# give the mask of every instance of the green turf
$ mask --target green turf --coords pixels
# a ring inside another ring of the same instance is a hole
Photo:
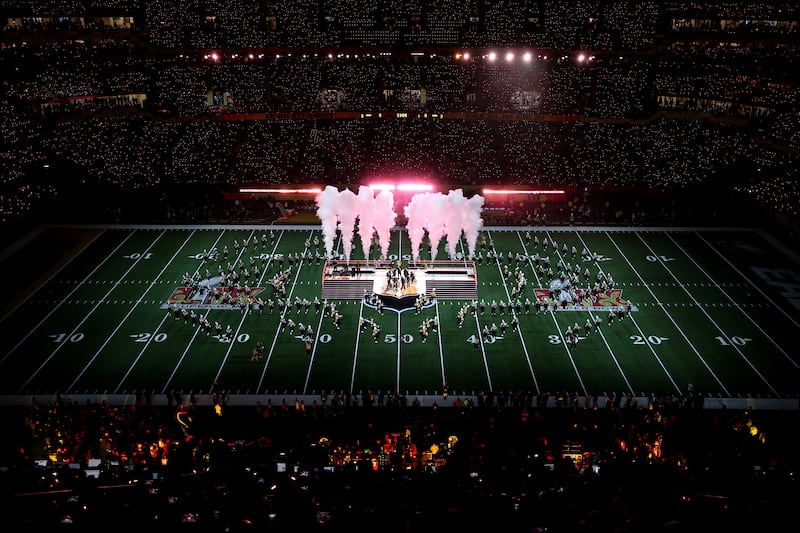
[[[798,398],[798,265],[795,257],[755,230],[556,228],[485,228],[482,234],[503,252],[503,261],[484,261],[478,270],[480,300],[507,300],[515,280],[503,274],[507,251],[528,256],[519,266],[528,281],[524,296],[533,297],[533,289],[547,286],[531,266],[534,253],[550,255],[553,267],[560,259],[612,275],[623,297],[636,308],[625,320],[608,325],[603,309],[520,314],[520,331],[472,344],[484,326],[512,316],[469,315],[461,328],[455,320],[460,307],[470,302],[439,299],[434,307],[381,314],[357,300],[333,301],[343,317],[340,330],[322,314],[288,311],[286,316],[314,327],[312,355],[307,355],[303,341],[279,329],[279,311],[242,314],[237,308],[199,311],[235,331],[232,343],[168,316],[163,306],[186,273],[217,273],[218,261],[201,262],[197,253],[227,246],[235,260],[233,243],[275,232],[273,241],[243,250],[240,257],[247,265],[252,255],[261,265],[261,254],[269,255],[261,278],[250,281],[250,287],[266,287],[265,301],[272,289],[266,281],[280,270],[275,254],[302,252],[305,239],[322,238],[319,226],[218,226],[182,228],[109,228],[73,257],[2,319],[0,326],[4,345],[0,362],[0,393],[10,395],[56,393],[207,391],[215,380],[234,392],[257,394],[318,394],[323,391],[360,391],[438,394],[446,381],[453,392],[510,391],[649,394],[682,393],[689,385],[713,397]],[[287,285],[288,296],[312,299],[321,292],[322,265],[312,260],[291,271]],[[566,327],[596,314],[602,319],[602,328],[570,347],[563,341]],[[394,257],[408,257],[412,248],[406,231],[394,230],[388,252]],[[382,327],[378,340],[358,327],[360,316],[374,320]],[[26,246],[52,247],[59,234],[51,228]],[[436,317],[440,327],[422,344],[419,329],[422,321]],[[600,261],[584,263],[570,255],[572,246],[600,254]],[[527,243],[524,232],[557,242],[557,250]],[[260,362],[250,362],[251,350],[258,340],[267,347]],[[359,237],[355,237],[353,259],[363,258]],[[25,271],[10,253],[4,264]],[[440,242],[438,258],[445,259],[445,244]],[[463,240],[457,250],[466,252]],[[563,243],[570,252],[562,256]]]

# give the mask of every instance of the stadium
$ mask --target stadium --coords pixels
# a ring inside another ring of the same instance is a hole
[[[20,527],[275,531],[378,527],[398,531],[502,528],[507,531],[586,531],[781,530],[797,494],[794,443],[800,402],[798,208],[799,204],[798,7],[789,2],[577,1],[263,1],[11,0],[0,2],[4,99],[0,205],[4,303],[0,315],[0,403],[9,423],[0,465],[11,524]]]

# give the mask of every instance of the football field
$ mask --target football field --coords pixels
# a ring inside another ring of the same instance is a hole
[[[0,394],[10,399],[50,395],[129,395],[144,391],[160,397],[171,392],[208,394],[214,384],[247,398],[372,392],[438,397],[447,382],[451,396],[493,392],[574,393],[581,397],[611,393],[641,397],[681,394],[693,389],[710,400],[757,399],[795,402],[799,398],[800,272],[796,256],[759,231],[746,228],[483,227],[477,246],[483,257],[477,264],[478,300],[487,302],[483,312],[470,301],[437,298],[420,309],[378,310],[363,298],[323,301],[321,295],[324,262],[315,257],[325,253],[321,226],[225,226],[158,226],[48,227],[4,256],[4,282],[23,294],[5,311],[1,319]],[[556,277],[569,266],[584,291],[603,280],[602,292],[542,310],[535,305],[536,295],[560,294],[543,265],[547,260]],[[409,263],[412,245],[404,229],[392,230],[388,259]],[[46,277],[25,276],[34,261],[55,262]],[[359,237],[354,235],[351,259],[364,259]],[[67,257],[56,260],[60,242],[73,244]],[[247,286],[246,306],[223,295],[241,295]],[[216,289],[223,273],[230,280],[226,290]],[[334,242],[335,253],[344,259],[341,237]],[[231,289],[231,272],[239,274],[238,291]],[[445,241],[441,241],[436,258],[445,259]],[[280,298],[288,303],[285,307],[265,305]],[[513,304],[492,311],[491,301]],[[281,323],[281,316],[297,324],[294,330]],[[505,331],[484,331],[505,321]],[[264,345],[259,357],[252,357],[257,343]],[[200,327],[200,318],[208,319],[210,330]],[[468,256],[464,239],[456,248]],[[424,343],[421,334],[423,323],[429,326]],[[300,332],[300,324],[311,327],[311,334]],[[526,310],[525,298],[535,303]],[[459,324],[458,313],[467,310]]]

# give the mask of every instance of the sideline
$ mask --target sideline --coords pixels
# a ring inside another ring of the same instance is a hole
[[[99,402],[122,406],[137,404],[138,395],[133,393],[115,394],[80,394],[0,395],[0,407],[10,407],[29,406],[34,399],[40,403],[70,402],[77,405]],[[751,410],[766,411],[800,411],[800,399],[764,398],[738,398],[706,397],[701,410],[712,410],[723,409],[747,411]],[[314,401],[321,405],[321,394],[237,394],[233,393],[228,395],[226,406],[247,406],[266,405],[270,399],[274,406],[280,406],[284,400],[290,405],[294,405],[295,399],[304,400],[306,406],[312,405]],[[410,408],[417,398],[421,407],[431,407],[435,404],[440,407],[452,407],[456,400],[462,401],[469,399],[474,406],[478,406],[478,397],[473,394],[458,394],[458,391],[450,391],[446,399],[442,395],[422,394],[411,394],[405,394]],[[211,409],[214,405],[213,395],[209,394],[194,394],[195,405]],[[154,393],[150,399],[150,404],[156,406],[166,406],[170,404],[166,394]],[[649,397],[635,396],[636,408],[640,410],[648,408]],[[568,409],[568,406],[555,407],[555,396],[550,395],[546,408],[551,409]],[[191,393],[182,393],[182,405],[189,405],[191,401]],[[584,408],[586,396],[577,396],[579,410]],[[605,398],[598,396],[598,409],[605,409]],[[327,402],[331,401],[333,395],[329,393]],[[342,391],[338,393],[343,397],[347,394]],[[690,409],[688,406],[679,409]]]

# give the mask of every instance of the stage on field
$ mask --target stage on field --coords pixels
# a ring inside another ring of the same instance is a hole
[[[447,260],[413,261],[403,261],[327,260],[323,269],[322,284],[322,297],[326,299],[360,299],[366,294],[376,294],[389,303],[393,299],[412,302],[420,295],[430,296],[434,294],[440,299],[456,299],[469,300],[477,298],[477,275],[474,262],[466,260],[459,261]]]

